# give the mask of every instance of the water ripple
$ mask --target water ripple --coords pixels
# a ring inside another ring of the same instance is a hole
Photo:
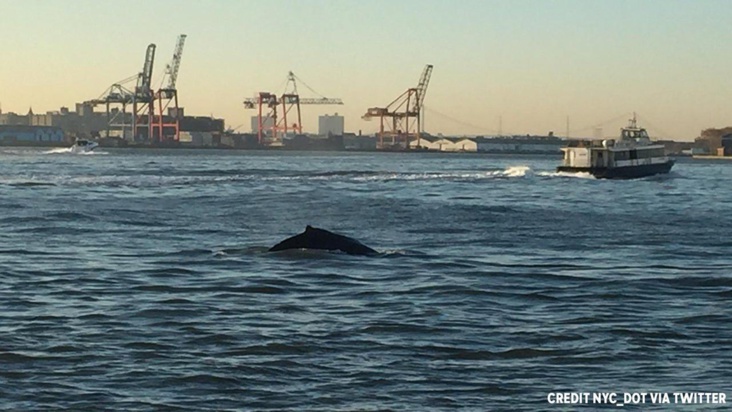
[[[623,182],[570,178],[553,172],[557,158],[430,154],[325,154],[112,150],[106,156],[49,156],[31,149],[0,155],[4,165],[0,177],[0,398],[7,410],[300,410],[547,410],[546,393],[561,391],[672,391],[723,390],[729,380],[732,279],[728,274],[730,216],[719,211],[732,202],[732,190],[720,183],[732,180],[732,166],[680,161],[674,177]],[[320,251],[267,252],[269,247],[309,224],[351,235],[383,253],[373,258]]]

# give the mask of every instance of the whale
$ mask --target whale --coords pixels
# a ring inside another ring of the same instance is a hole
[[[379,255],[377,251],[363,244],[357,240],[346,236],[334,233],[324,229],[317,228],[307,225],[304,232],[286,239],[271,247],[268,251],[273,252],[295,249],[312,249],[334,251],[340,251],[352,255],[372,256]]]

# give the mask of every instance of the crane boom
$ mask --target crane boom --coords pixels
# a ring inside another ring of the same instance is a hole
[[[273,105],[280,104],[283,102],[286,104],[296,103],[308,105],[344,105],[342,99],[338,98],[299,98],[299,95],[287,94],[278,97],[272,94],[268,94],[268,98],[264,99],[260,99],[259,97],[249,98],[244,99],[245,108],[252,109],[261,101],[270,107]]]
[[[188,37],[184,34],[181,34],[178,38],[176,49],[175,49],[171,63],[167,66],[166,71],[168,75],[168,84],[166,89],[173,90],[176,86],[177,77],[180,65],[181,59],[186,37]]]
[[[427,64],[420,78],[419,83],[417,87],[417,99],[415,103],[415,111],[421,111],[431,76],[433,65]]]
[[[318,93],[296,76],[293,72],[289,70],[284,94],[278,95],[268,92],[261,92],[253,98],[246,98],[243,102],[246,109],[258,109],[258,122],[257,131],[260,144],[265,143],[265,139],[269,139],[268,143],[279,141],[281,143],[284,135],[291,131],[298,134],[302,134],[302,121],[300,105],[344,105],[343,101],[339,98],[328,98]],[[319,97],[309,98],[300,98],[297,88],[298,81]],[[288,116],[295,121],[288,123]]]
[[[145,60],[142,73],[139,74],[137,86],[135,91],[138,96],[149,98],[151,94],[151,82],[156,44],[150,44],[147,49],[146,54]]]
[[[300,104],[318,105],[318,104],[325,105],[344,105],[343,101],[339,98],[300,98],[299,101]]]

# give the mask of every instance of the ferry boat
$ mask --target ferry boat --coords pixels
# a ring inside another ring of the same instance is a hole
[[[598,140],[571,140],[566,147],[561,148],[564,154],[563,163],[557,168],[557,172],[589,173],[597,178],[618,179],[630,179],[668,173],[674,164],[674,160],[666,157],[664,145],[651,142],[646,130],[637,126],[635,113],[628,127],[621,129],[620,139]]]
[[[99,144],[93,140],[81,139],[77,139],[73,145],[69,150],[73,153],[86,153],[91,152],[99,146]]]

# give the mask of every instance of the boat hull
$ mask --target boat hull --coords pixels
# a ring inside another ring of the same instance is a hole
[[[557,167],[557,172],[582,173],[591,173],[595,178],[614,179],[629,179],[640,178],[660,174],[668,173],[671,169],[675,162],[670,160],[662,163],[607,168],[605,167],[579,167],[561,166]]]
[[[94,142],[88,142],[83,144],[79,144],[77,141],[70,149],[71,153],[78,154],[91,152],[99,146],[98,143]]]

